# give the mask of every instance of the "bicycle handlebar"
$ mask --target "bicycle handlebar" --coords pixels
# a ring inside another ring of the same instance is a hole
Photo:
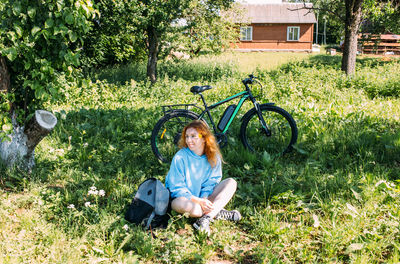
[[[242,81],[245,85],[248,84],[253,84],[253,81],[258,77],[256,77],[252,74],[251,74],[248,76],[250,77],[243,80]]]

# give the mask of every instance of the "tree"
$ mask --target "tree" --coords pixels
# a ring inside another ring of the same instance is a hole
[[[82,66],[86,69],[90,69],[94,67],[102,67],[110,65],[129,62],[133,60],[142,60],[145,56],[145,48],[143,44],[144,36],[138,29],[140,22],[138,19],[139,6],[138,2],[133,0],[129,1],[123,0],[94,0],[95,5],[100,15],[94,21],[94,25],[90,32],[84,36],[84,42],[81,61]]]
[[[344,0],[340,1],[328,0],[313,0],[313,6],[307,6],[305,2],[302,8],[316,11],[325,13],[334,18],[341,20],[344,25],[344,44],[343,49],[342,64],[341,69],[347,73],[345,74],[353,74],[355,70],[355,66],[357,49],[357,36],[361,21],[362,13],[362,5],[365,0]]]
[[[184,51],[189,52],[193,55],[197,55],[200,51],[205,50],[216,52],[220,52],[227,48],[235,41],[239,38],[239,33],[235,19],[239,16],[241,11],[237,5],[228,5],[224,6],[210,7],[206,2],[197,0],[195,1],[191,1],[188,8],[183,12],[183,25],[179,26],[180,25],[175,26],[179,29],[174,35],[176,39],[172,43],[175,50],[177,46]]]
[[[336,20],[340,21],[344,27],[344,40],[342,62],[341,69],[348,75],[355,73],[355,66],[357,50],[358,34],[363,21],[373,18],[376,20],[380,20],[387,15],[382,10],[394,10],[387,7],[390,6],[398,6],[397,1],[355,0],[343,0],[339,1],[333,0],[313,0],[313,7],[308,7],[304,4],[303,8],[307,9],[314,10],[328,16],[330,20]],[[394,16],[395,12],[391,12]]]
[[[147,76],[153,84],[157,81],[157,61],[161,50],[166,43],[168,33],[172,32],[176,32],[177,29],[173,22],[184,17],[185,11],[189,8],[190,0],[167,0],[163,1],[155,0],[139,0],[139,10],[138,14],[140,18],[137,20],[141,21],[140,26],[146,37],[147,57]],[[205,0],[196,2],[198,5],[202,5],[210,11],[209,14],[214,16],[219,15],[219,11],[224,7],[225,8],[229,7],[233,2],[233,0]]]
[[[146,36],[145,43],[147,50],[147,76],[153,84],[157,81],[157,63],[160,50],[161,42],[165,37],[166,33],[171,30],[173,21],[181,17],[184,9],[188,7],[189,0],[167,0],[163,1],[155,0],[138,0],[139,7],[138,10],[138,21],[140,21],[139,30]]]
[[[90,30],[91,24],[95,11],[90,0],[66,0],[62,1],[48,0],[1,0],[0,7],[0,18],[2,22],[0,29],[0,106],[1,110],[0,126],[2,130],[0,134],[0,156],[9,166],[18,162],[25,168],[30,169],[34,166],[34,148],[44,136],[48,134],[58,121],[49,111],[39,110],[50,99],[60,99],[62,95],[61,90],[62,86],[58,81],[59,76],[64,75],[68,78],[73,79],[73,69],[79,65],[79,51],[82,45],[82,36]]]

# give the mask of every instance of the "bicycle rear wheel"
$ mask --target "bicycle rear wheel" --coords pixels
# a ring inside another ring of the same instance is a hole
[[[257,112],[255,108],[246,113],[243,119],[240,131],[241,140],[244,146],[251,151],[261,154],[267,153],[268,156],[275,157],[290,152],[292,149],[293,144],[295,144],[297,140],[298,132],[295,121],[289,113],[283,109],[272,105],[264,104],[260,106],[261,112],[267,126],[271,130],[271,135],[267,136],[259,120]]]
[[[152,132],[151,140],[151,144],[152,150],[155,156],[161,161],[165,163],[171,162],[173,157],[178,150],[178,143],[181,136],[181,133],[184,127],[193,120],[198,119],[198,115],[193,112],[187,111],[174,111],[170,113],[163,116],[156,124]]]

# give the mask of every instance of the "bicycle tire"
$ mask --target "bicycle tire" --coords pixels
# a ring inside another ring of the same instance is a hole
[[[196,113],[189,111],[182,110],[182,111],[177,110],[167,114],[160,118],[153,129],[151,137],[151,144],[152,150],[155,156],[161,161],[165,163],[171,162],[173,157],[178,150],[178,143],[184,126],[193,120],[200,118]]]
[[[270,104],[262,104],[260,107],[262,114],[267,125],[271,132],[271,136],[267,136],[263,128],[262,127],[258,117],[257,110],[254,108],[248,111],[243,117],[240,132],[240,137],[243,144],[250,151],[265,155],[265,151],[271,158],[290,152],[293,148],[293,145],[296,143],[298,135],[298,131],[296,123],[292,116],[288,112],[281,108]]]

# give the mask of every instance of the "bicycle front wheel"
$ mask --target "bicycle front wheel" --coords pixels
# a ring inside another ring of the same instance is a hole
[[[156,124],[152,132],[151,140],[151,144],[152,150],[155,156],[161,161],[165,163],[171,162],[173,157],[178,150],[178,143],[181,136],[182,131],[185,126],[193,120],[198,119],[198,115],[193,112],[187,111],[174,111],[162,117]]]
[[[297,140],[298,132],[296,123],[290,114],[282,108],[267,104],[262,104],[260,107],[265,122],[271,133],[270,137],[266,134],[262,126],[255,108],[246,113],[243,119],[240,131],[241,140],[244,146],[251,151],[261,154],[268,153],[271,157],[275,157],[290,152]]]

